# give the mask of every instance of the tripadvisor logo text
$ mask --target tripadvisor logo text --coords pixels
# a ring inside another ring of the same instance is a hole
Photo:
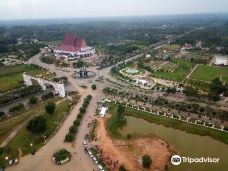
[[[178,155],[173,155],[171,158],[171,163],[174,165],[178,165],[182,163],[191,163],[189,164],[194,163],[218,163],[220,158],[204,157],[199,157],[195,158],[189,157],[182,157]]]

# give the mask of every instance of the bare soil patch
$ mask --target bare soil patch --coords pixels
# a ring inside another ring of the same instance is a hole
[[[174,150],[163,140],[156,137],[141,137],[133,138],[129,140],[116,140],[111,138],[108,134],[105,128],[105,120],[98,118],[99,123],[97,129],[97,138],[98,142],[96,143],[102,151],[103,158],[107,158],[114,162],[118,162],[119,165],[122,164],[130,171],[139,171],[143,170],[148,171],[155,171],[153,170],[160,171],[164,170],[169,164],[169,160]],[[141,165],[141,155],[148,154],[152,160],[152,167],[149,169],[143,169]],[[119,167],[110,169],[116,171],[117,171]]]

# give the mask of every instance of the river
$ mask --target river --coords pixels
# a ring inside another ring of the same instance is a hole
[[[140,118],[136,118],[131,116],[126,116],[127,120],[127,124],[121,131],[122,135],[127,135],[128,133],[132,134],[136,133],[137,134],[141,134],[146,135],[153,134],[167,141],[170,145],[174,146],[177,152],[180,156],[189,157],[213,157],[220,158],[218,163],[197,163],[191,164],[182,162],[179,166],[172,166],[171,171],[228,171],[228,145],[213,139],[207,136],[201,136],[189,133],[179,130],[165,127],[165,126],[148,122]]]

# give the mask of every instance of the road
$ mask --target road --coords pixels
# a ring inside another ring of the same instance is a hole
[[[91,116],[95,114],[97,100],[101,99],[100,93],[102,93],[100,89],[93,91],[90,89],[85,90],[80,87],[80,83],[76,80],[71,77],[72,72],[65,72],[57,70],[53,65],[48,65],[40,62],[39,59],[39,54],[31,58],[29,62],[30,63],[36,64],[51,71],[51,72],[55,72],[58,76],[68,76],[69,85],[68,90],[75,90],[79,91],[82,96],[78,104],[74,107],[72,111],[61,127],[55,135],[48,141],[46,145],[41,148],[34,156],[28,155],[20,159],[19,165],[10,167],[5,170],[30,171],[47,171],[45,170],[52,171],[61,171],[59,170],[74,171],[76,170],[81,171],[89,171],[94,169],[97,170],[97,167],[87,155],[84,151],[83,144],[82,144],[85,136],[88,132],[87,124],[92,121],[92,117]],[[73,125],[73,122],[76,118],[80,107],[82,106],[83,100],[90,93],[93,97],[88,107],[85,115],[80,127],[79,132],[76,138],[76,142],[73,145],[68,143],[64,143],[65,136],[68,132],[70,126]],[[53,153],[62,148],[65,148],[71,152],[72,158],[70,162],[62,166],[58,166],[53,163],[52,159]]]
[[[35,64],[40,66],[52,72],[55,72],[58,77],[66,76],[68,78],[69,86],[67,86],[67,90],[75,90],[79,91],[82,96],[80,101],[73,109],[61,127],[55,135],[48,141],[46,145],[41,148],[34,156],[28,155],[20,159],[19,165],[13,166],[6,169],[6,170],[13,171],[15,170],[20,171],[58,171],[62,170],[71,171],[88,171],[97,170],[97,167],[87,155],[84,151],[83,144],[82,144],[85,136],[88,132],[87,124],[91,122],[92,117],[95,113],[97,101],[102,99],[102,87],[98,87],[97,91],[92,91],[91,88],[85,89],[81,88],[80,85],[87,84],[88,86],[88,80],[77,80],[72,77],[73,72],[74,68],[68,69],[69,72],[59,70],[53,65],[43,63],[39,61],[40,54],[37,54],[29,60],[28,64]],[[64,143],[64,139],[69,129],[76,117],[83,102],[83,99],[90,93],[93,97],[88,107],[85,115],[80,127],[75,143],[73,144]],[[71,152],[72,157],[71,161],[62,166],[56,166],[52,160],[52,157],[55,152],[61,148],[65,148]],[[111,80],[113,80],[109,73],[112,66],[99,70],[100,75],[102,75]],[[142,54],[140,54],[127,59],[118,63],[126,62],[142,56]],[[96,72],[97,76],[91,79],[93,82],[98,78],[99,74],[95,67],[90,69]]]

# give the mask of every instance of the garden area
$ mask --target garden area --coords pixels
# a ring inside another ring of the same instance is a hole
[[[205,65],[199,65],[196,70],[192,73],[191,78],[191,79],[196,80],[210,82],[217,77],[222,79],[224,82],[228,83],[228,68],[226,67],[209,66]]]
[[[193,65],[190,61],[184,60],[175,60],[171,62],[169,62],[156,71],[152,73],[151,74],[152,77],[156,77],[157,78],[169,80],[179,82],[183,81],[187,75],[193,67]]]
[[[28,110],[14,118],[8,121],[3,123],[0,125],[1,129],[0,133],[1,137],[1,142],[6,137],[13,131],[15,130],[15,127],[21,124],[29,118],[31,118],[29,121],[17,134],[9,143],[9,144],[0,150],[0,165],[6,165],[9,163],[5,159],[6,155],[10,159],[16,159],[19,154],[19,149],[22,156],[23,156],[36,150],[43,146],[46,142],[53,134],[58,128],[69,113],[70,109],[70,106],[67,100],[63,101],[51,101],[43,103]]]
[[[59,165],[64,164],[69,161],[71,157],[71,153],[65,149],[62,149],[58,151],[53,155],[53,159],[56,164],[61,164]]]

